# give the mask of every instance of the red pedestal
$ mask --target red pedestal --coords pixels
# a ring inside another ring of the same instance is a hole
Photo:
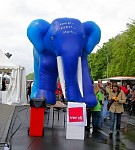
[[[30,124],[29,135],[32,136],[43,136],[44,130],[44,125],[43,127],[44,123],[44,114],[45,108],[39,108],[31,107],[30,114]]]

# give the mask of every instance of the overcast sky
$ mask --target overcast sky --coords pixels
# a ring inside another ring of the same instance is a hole
[[[133,18],[135,21],[135,0],[0,0],[0,7],[1,5],[0,12],[0,48],[5,52],[9,52],[14,55],[10,58],[15,64],[23,66],[26,68],[26,74],[33,72],[33,62],[32,49],[32,45],[27,38],[26,31],[29,24],[32,20],[40,18],[46,20],[51,23],[55,18],[66,17],[73,17],[78,19],[82,22],[87,21],[93,21],[97,23],[101,29],[102,33],[101,40],[99,44],[100,46],[109,39],[115,36],[120,33],[126,29],[126,23],[129,23]],[[96,51],[96,48],[93,50]]]

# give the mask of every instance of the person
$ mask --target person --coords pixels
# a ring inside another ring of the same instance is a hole
[[[102,127],[104,119],[104,110],[103,112],[104,108],[104,104],[105,94],[106,92],[105,87],[104,87],[101,79],[98,79],[98,83],[99,89],[102,95],[102,101],[100,101],[101,107],[101,112],[100,110],[101,116],[101,120],[100,118],[101,124],[100,122],[101,126]]]
[[[97,85],[94,87],[94,91],[98,102],[97,105],[93,108],[92,117],[92,121],[93,131],[96,131],[97,129],[101,130],[102,129],[101,120],[101,106],[103,98],[103,94],[101,93],[99,85]]]
[[[126,96],[129,92],[125,83],[121,86],[121,90],[125,93]]]
[[[116,128],[117,134],[118,136],[120,132],[121,122],[121,115],[124,111],[124,109],[123,105],[126,101],[126,97],[124,93],[116,83],[114,83],[113,86],[113,88],[109,95],[109,101],[113,101],[113,102],[110,107],[109,112],[110,110],[110,118],[111,116],[110,125],[110,134],[109,132],[110,137],[112,137],[114,130],[115,120],[117,116],[116,124]]]
[[[90,131],[91,119],[92,121],[93,132],[94,132],[98,130],[99,128],[99,130],[103,129],[101,127],[101,104],[103,97],[101,96],[103,96],[100,90],[100,89],[99,85],[95,85],[94,88],[94,92],[96,96],[98,104],[97,102],[97,105],[93,108],[89,108],[85,109],[87,110],[87,126],[85,127],[85,131],[91,132]]]
[[[93,108],[86,108],[87,118],[87,126],[85,126],[85,131],[90,132],[90,128],[92,115]]]
[[[6,89],[6,79],[4,77],[2,80],[2,89],[0,90],[5,91]]]
[[[85,131],[90,132],[90,127],[92,120],[92,116],[93,108],[86,107],[87,119],[87,126],[85,126]],[[94,81],[92,79],[92,83],[94,89]]]
[[[130,105],[131,105],[130,113],[130,117],[132,115],[132,111],[135,115],[135,89],[133,87],[132,92]]]
[[[109,96],[109,92],[110,93],[112,89],[112,85],[111,82],[107,82],[106,91],[106,92]]]
[[[62,91],[61,85],[60,82],[57,82],[57,90],[55,91],[56,97],[57,100],[61,100],[62,99],[63,101],[63,96],[64,98]]]
[[[133,95],[133,90],[131,89],[129,93],[126,97],[126,105],[125,110],[130,111],[131,109],[131,104],[132,100],[131,99]]]
[[[27,100],[29,101],[31,93],[32,85],[33,81],[30,81],[27,85]]]
[[[131,90],[131,85],[127,84],[126,89],[127,87],[128,93],[129,94]]]
[[[108,119],[110,119],[109,115],[109,111],[107,109],[108,102],[109,94],[110,93],[112,89],[112,85],[111,82],[107,82],[106,90],[105,97],[103,110],[103,114],[104,122]]]

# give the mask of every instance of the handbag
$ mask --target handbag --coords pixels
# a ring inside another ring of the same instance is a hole
[[[108,102],[107,107],[108,112],[112,104],[115,100],[111,99],[112,100]],[[116,96],[117,98],[118,96],[120,92],[121,91],[119,91]]]
[[[107,107],[108,112],[111,106],[114,101],[115,100],[112,100],[108,102]]]

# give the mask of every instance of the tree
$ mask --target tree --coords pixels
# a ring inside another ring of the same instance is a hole
[[[26,78],[28,80],[34,80],[34,73],[31,73],[27,75]]]
[[[128,22],[127,26],[127,30],[119,34],[115,37],[111,39],[106,43],[104,43],[102,48],[98,49],[96,53],[93,54],[93,53],[88,56],[88,61],[89,67],[92,67],[92,71],[91,73],[93,77],[94,81],[95,80],[103,78],[107,78],[107,73],[109,77],[114,76],[135,76],[135,57],[134,59],[135,53],[135,21],[133,21],[129,24]]]

